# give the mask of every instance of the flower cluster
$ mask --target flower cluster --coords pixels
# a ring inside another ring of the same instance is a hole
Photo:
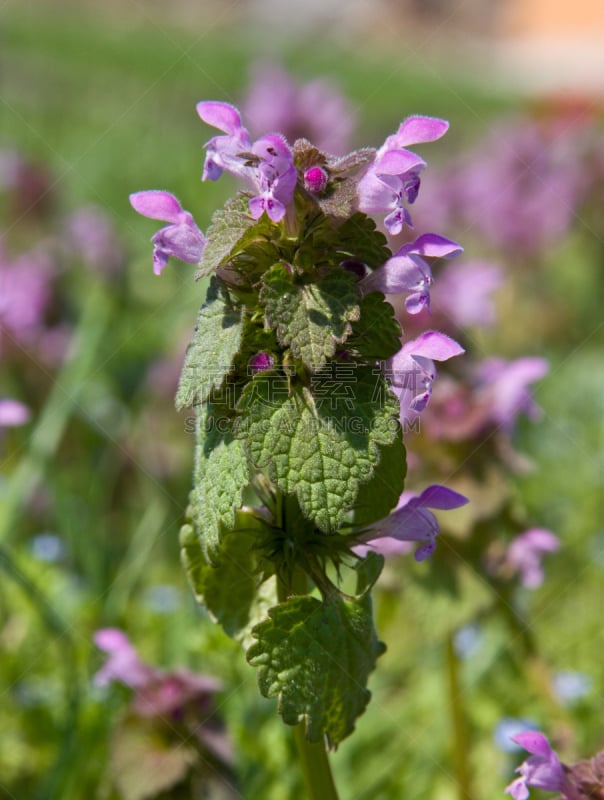
[[[290,219],[289,228],[296,227],[295,193],[313,198],[320,209],[325,209],[346,183],[355,187],[355,199],[347,214],[357,211],[381,217],[388,232],[393,235],[412,224],[408,207],[416,201],[420,187],[420,174],[427,163],[407,147],[437,140],[447,132],[447,121],[423,116],[411,116],[375,151],[360,151],[347,157],[358,173],[352,182],[345,161],[326,156],[303,139],[291,146],[281,133],[269,133],[253,141],[236,108],[224,102],[204,101],[197,104],[197,111],[202,121],[222,132],[207,141],[201,180],[218,180],[225,171],[236,176],[245,184],[248,212],[253,221],[266,218],[276,225]],[[405,244],[380,264],[370,267],[361,260],[342,259],[340,267],[355,275],[361,297],[369,297],[379,292],[389,295],[406,295],[405,307],[410,316],[430,311],[430,289],[434,279],[429,259],[453,258],[463,251],[456,242],[431,232]],[[383,362],[385,373],[400,404],[400,416],[403,427],[427,407],[436,375],[435,362],[447,360],[464,352],[464,348],[449,336],[430,329],[401,345],[396,353]],[[154,272],[159,275],[170,255],[188,263],[199,263],[208,241],[191,216],[171,193],[160,191],[140,191],[129,197],[134,209],[145,216],[170,223],[152,236]],[[374,538],[426,542],[415,557],[422,560],[433,552],[439,525],[429,508],[456,508],[468,499],[443,487],[432,486],[419,497],[401,506],[376,531],[359,533],[356,542],[358,546]],[[261,349],[250,361],[252,375],[275,368],[275,356]]]

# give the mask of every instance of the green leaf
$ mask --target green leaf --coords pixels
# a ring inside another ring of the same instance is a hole
[[[203,553],[211,563],[217,555],[222,531],[233,530],[236,519],[235,512],[241,506],[243,491],[249,482],[247,458],[241,440],[235,437],[233,429],[233,418],[221,413],[219,409],[209,403],[197,409],[196,448],[192,490],[190,498],[192,522],[201,542]]]
[[[403,491],[406,471],[406,453],[402,438],[402,431],[399,431],[393,443],[385,447],[380,448],[380,460],[372,478],[367,482],[360,485],[354,508],[354,524],[359,527],[369,525],[387,516],[397,504],[400,496]]]
[[[243,393],[240,404],[243,414],[239,431],[244,437],[250,459],[258,469],[265,470],[278,489],[287,494],[296,495],[303,514],[324,532],[337,532],[350,509],[355,505],[360,485],[371,478],[379,462],[382,448],[392,443],[400,435],[398,417],[398,402],[378,370],[365,366],[330,363],[323,373],[313,377],[311,388],[294,384],[288,394],[287,381],[275,373],[263,373],[249,383]]]
[[[274,579],[266,580],[268,564],[258,553],[257,544],[252,531],[241,531],[241,525],[246,524],[242,519],[238,519],[237,529],[224,535],[216,554],[214,564],[209,564],[204,556],[199,539],[191,525],[183,525],[180,534],[181,559],[197,601],[206,607],[213,619],[220,624],[229,636],[236,639],[245,639],[253,625],[266,616],[267,608],[276,601],[276,583]]]
[[[234,357],[240,351],[243,326],[242,319],[242,308],[234,305],[227,291],[221,287],[219,281],[213,277],[208,288],[205,301],[199,311],[193,339],[187,350],[176,397],[176,406],[178,410],[191,405],[204,402],[214,390],[218,389],[231,368]]]
[[[264,287],[260,298],[266,305],[266,322],[276,330],[277,338],[284,347],[290,346],[294,357],[300,358],[311,371],[321,370],[327,359],[333,356],[338,345],[345,341],[351,332],[350,322],[359,318],[358,293],[354,276],[344,270],[339,269],[330,273],[316,283],[300,284],[283,264],[275,264],[265,277]]]
[[[326,739],[330,747],[335,747],[354,730],[356,719],[363,713],[371,695],[366,687],[368,678],[385,647],[377,638],[373,625],[370,596],[366,594],[360,599],[342,599],[338,594],[322,602],[312,596],[296,596],[269,610],[269,619],[256,626],[251,633],[259,640],[248,649],[247,658],[251,665],[257,667],[260,692],[266,697],[278,697],[278,709],[285,723],[292,725],[305,721],[306,738],[312,743]]]
[[[202,255],[196,275],[196,279],[207,276],[216,270],[229,256],[246,231],[257,223],[249,212],[249,203],[250,195],[240,192],[232,198],[228,200],[223,209],[219,209],[213,214],[211,224],[207,231],[207,242]]]
[[[364,297],[360,304],[360,319],[352,323],[352,334],[347,341],[346,347],[356,355],[369,360],[385,360],[395,355],[401,349],[401,327],[395,316],[395,311],[393,307],[381,292],[371,292]]]
[[[387,240],[383,233],[377,230],[375,221],[362,212],[357,212],[344,221],[338,230],[338,251],[344,256],[358,260],[366,264],[373,269],[379,267],[392,257],[392,253],[387,244]]]

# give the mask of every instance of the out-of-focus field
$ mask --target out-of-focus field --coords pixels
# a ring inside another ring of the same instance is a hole
[[[28,425],[0,430],[0,691],[1,702],[0,795],[19,800],[72,800],[119,797],[108,783],[111,731],[126,702],[126,693],[95,688],[91,678],[103,660],[91,641],[96,628],[122,627],[149,662],[165,667],[184,666],[221,678],[225,686],[217,701],[232,737],[242,796],[249,800],[287,800],[302,796],[292,743],[271,702],[259,698],[255,675],[240,650],[196,606],[179,563],[178,538],[189,491],[193,448],[185,417],[174,410],[171,392],[203,292],[187,266],[172,262],[159,279],[152,274],[149,238],[156,228],[131,211],[128,193],[156,187],[174,192],[203,229],[232,190],[231,179],[201,185],[202,145],[210,136],[194,111],[201,98],[240,102],[248,85],[250,64],[267,53],[257,36],[204,24],[177,27],[151,13],[125,16],[53,13],[52,3],[0,9],[0,151],[15,149],[47,171],[47,210],[42,220],[1,207],[5,252],[16,253],[38,247],[60,252],[65,218],[82,204],[104,208],[127,255],[118,273],[108,276],[72,259],[57,267],[52,322],[61,325],[67,342],[62,358],[47,360],[23,348],[1,356],[0,395],[21,399],[33,412]],[[481,575],[468,567],[457,599],[429,589],[421,579],[428,567],[402,557],[389,563],[376,608],[379,634],[389,647],[370,683],[373,697],[354,734],[332,758],[342,799],[443,800],[457,797],[446,651],[447,637],[471,622],[480,628],[480,646],[458,663],[474,800],[498,797],[522,757],[499,748],[494,732],[504,718],[526,718],[556,739],[571,759],[602,749],[604,562],[604,344],[604,225],[578,210],[572,232],[547,252],[534,276],[528,259],[501,303],[498,326],[476,338],[481,352],[507,356],[538,355],[550,359],[550,374],[534,388],[544,415],[538,423],[522,420],[514,444],[533,466],[511,477],[514,501],[535,524],[552,529],[561,539],[561,550],[547,558],[545,583],[535,591],[519,590],[522,626],[487,610],[506,605]],[[300,80],[326,75],[337,82],[359,119],[355,145],[377,145],[410,113],[433,114],[452,121],[448,138],[423,152],[431,165],[449,161],[488,132],[501,116],[521,113],[526,103],[470,86],[444,71],[370,44],[355,48],[303,41],[286,47],[285,64]],[[564,702],[548,690],[550,676],[567,671],[589,676],[589,689],[581,698]],[[475,248],[472,230],[445,230],[471,252]],[[535,645],[532,657],[520,644],[524,636]]]

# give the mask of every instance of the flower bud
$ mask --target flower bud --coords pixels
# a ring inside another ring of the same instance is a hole
[[[328,182],[328,175],[326,171],[319,166],[314,166],[304,172],[304,184],[306,189],[312,194],[319,195],[325,190]]]

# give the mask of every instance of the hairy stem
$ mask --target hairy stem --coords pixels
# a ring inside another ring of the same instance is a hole
[[[304,723],[300,723],[294,727],[294,736],[302,770],[308,800],[339,800],[325,746],[322,742],[311,743],[306,739]],[[278,602],[283,602],[293,594],[306,594],[308,590],[308,580],[305,574],[300,570],[294,570],[291,576],[278,579]],[[287,530],[287,518],[286,503],[282,503],[283,513],[281,521],[284,530]]]

